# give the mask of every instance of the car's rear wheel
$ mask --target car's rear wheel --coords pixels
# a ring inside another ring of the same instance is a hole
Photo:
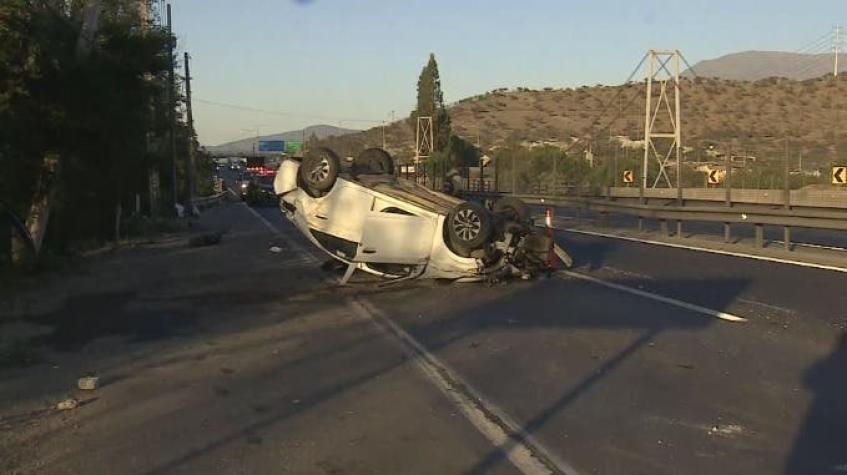
[[[502,216],[504,220],[519,223],[525,223],[529,217],[529,210],[524,202],[514,197],[506,196],[495,201],[492,208],[495,213]]]
[[[300,165],[298,174],[306,192],[312,196],[317,197],[321,196],[330,190],[333,186],[338,176],[340,165],[340,159],[333,151],[327,148],[318,148],[308,152]]]
[[[448,215],[446,220],[448,243],[453,251],[467,258],[475,250],[482,248],[489,242],[493,228],[491,216],[483,206],[474,202],[463,202],[455,207]]]
[[[392,157],[384,150],[380,148],[369,148],[360,153],[354,160],[354,169],[356,174],[370,174],[374,175],[385,174],[394,174],[394,165]]]

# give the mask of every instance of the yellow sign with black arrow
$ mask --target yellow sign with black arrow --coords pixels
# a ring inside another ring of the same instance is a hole
[[[711,184],[717,184],[721,182],[722,181],[722,177],[721,170],[717,169],[711,169],[708,173],[708,183]]]
[[[832,184],[837,185],[843,185],[847,184],[847,166],[833,166],[832,169]]]

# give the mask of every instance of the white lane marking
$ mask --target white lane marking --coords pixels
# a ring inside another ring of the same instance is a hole
[[[363,319],[369,320],[383,333],[395,340],[403,349],[427,379],[447,397],[463,414],[475,428],[497,448],[502,451],[507,459],[524,474],[549,474],[554,473],[577,474],[576,470],[569,464],[551,455],[549,451],[532,436],[526,432],[504,412],[491,403],[447,365],[430,352],[419,342],[389,318],[385,316],[368,301],[351,299],[348,306]]]
[[[630,287],[606,281],[577,272],[563,270],[558,273],[563,274],[578,279],[587,281],[610,288],[642,297],[668,304],[727,321],[732,322],[747,322],[746,318],[700,306],[672,298]]]
[[[847,268],[807,262],[772,257],[749,254],[738,252],[671,243],[646,239],[637,238],[606,233],[569,228],[555,228],[559,230],[574,233],[628,241],[654,245],[711,253],[730,256],[799,266],[847,273]]]
[[[577,471],[571,466],[555,457],[533,437],[527,433],[504,412],[489,402],[477,391],[410,335],[388,318],[384,316],[368,301],[364,299],[357,300],[347,299],[348,305],[352,311],[362,318],[369,320],[384,334],[398,343],[428,380],[451,402],[492,445],[503,452],[508,460],[521,472],[528,475],[560,473],[568,475],[577,475]],[[247,206],[248,210],[275,234],[282,235],[279,229],[255,210]],[[291,248],[303,253],[316,262],[316,258],[299,244],[290,239],[285,239]]]
[[[798,312],[787,308],[777,306],[754,300],[739,298],[738,301],[744,303],[751,304],[749,305],[759,306],[763,308],[784,313],[793,314]]]
[[[279,229],[254,209],[245,203],[241,203],[244,207],[263,223],[273,234],[280,234]]]
[[[792,242],[793,245],[799,246],[820,249],[830,250],[842,252],[847,252],[847,249],[841,247],[821,245],[817,244],[798,242]],[[784,241],[779,240],[775,240],[774,243],[779,244],[784,244]]]

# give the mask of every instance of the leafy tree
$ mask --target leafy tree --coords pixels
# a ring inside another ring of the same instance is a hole
[[[432,116],[434,151],[443,151],[448,146],[451,134],[450,117],[444,105],[437,63],[434,54],[430,54],[428,62],[424,67],[419,77],[417,88],[417,105],[415,110],[411,113],[410,122],[413,132],[417,131],[417,121],[418,117]]]
[[[479,159],[481,155],[481,151],[476,147],[461,137],[451,134],[446,152],[446,157],[448,162],[452,167],[463,168],[471,166],[478,166]]]
[[[25,217],[31,202],[50,187],[56,191],[55,216],[48,230],[48,243],[61,248],[84,239],[100,239],[114,235],[121,222],[121,214],[130,209],[136,195],[147,196],[149,169],[158,169],[162,177],[169,177],[169,157],[166,136],[169,104],[165,102],[168,34],[158,29],[140,28],[137,0],[105,0],[91,51],[85,56],[79,55],[76,46],[81,30],[84,1],[35,0],[6,0],[0,7],[0,99],[0,200]],[[184,144],[177,149],[182,154],[194,133],[179,123],[177,136]],[[56,174],[45,175],[45,163],[56,162]],[[52,176],[54,186],[45,186],[44,176]],[[165,180],[161,189],[169,189]]]

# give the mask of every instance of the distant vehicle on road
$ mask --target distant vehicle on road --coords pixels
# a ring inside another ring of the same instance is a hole
[[[253,177],[248,186],[245,199],[250,206],[274,205],[278,202],[274,190],[275,171],[262,168],[261,170],[253,174]]]
[[[258,172],[265,168],[265,158],[260,156],[256,157],[249,157],[246,159],[245,166],[246,170],[250,172]]]
[[[344,283],[357,269],[391,279],[424,278],[441,278],[462,281],[477,281],[512,276],[530,277],[547,270],[553,240],[532,226],[526,206],[519,200],[509,197],[496,201],[490,210],[482,205],[430,190],[412,181],[395,177],[392,157],[381,148],[366,149],[349,164],[343,164],[331,149],[319,148],[311,151],[300,161],[291,158],[283,160],[276,174],[273,191],[281,197],[280,208],[309,240],[333,258],[348,265]]]
[[[242,200],[246,199],[248,189],[253,180],[253,178],[249,173],[243,172],[238,174],[234,181],[235,186],[234,187],[239,196]]]

